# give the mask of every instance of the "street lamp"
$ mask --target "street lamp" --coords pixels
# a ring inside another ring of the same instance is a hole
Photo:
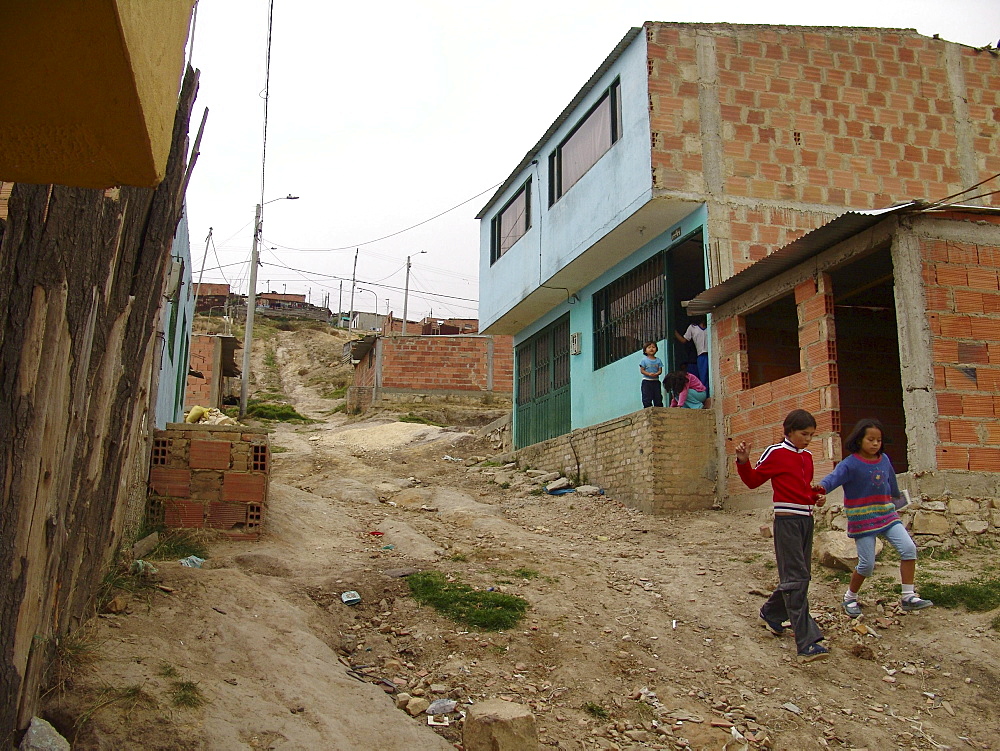
[[[257,205],[254,223],[254,233],[252,245],[250,274],[245,327],[239,419],[243,419],[246,413],[248,394],[251,350],[256,299],[256,277],[259,260],[258,242],[261,234],[262,224],[262,206],[278,200],[296,200],[300,197],[289,194],[286,196],[273,199]]]
[[[404,293],[404,302],[402,328],[401,335],[405,336],[407,331],[408,289],[411,261],[411,256],[408,255],[406,262],[406,271]],[[421,254],[427,253],[426,249],[416,253]]]
[[[378,304],[377,295],[374,291],[360,288],[356,288],[358,291],[371,293],[375,298],[375,302],[374,313],[377,321],[378,311]]]

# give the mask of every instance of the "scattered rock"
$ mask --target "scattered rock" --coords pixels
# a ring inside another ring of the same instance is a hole
[[[602,492],[600,487],[592,485],[581,485],[576,488],[576,493],[585,496],[598,496]]]
[[[798,706],[790,702],[785,702],[787,703],[781,704],[782,708],[797,715],[802,715],[802,710]]]
[[[472,705],[466,717],[463,732],[463,745],[466,751],[537,751],[539,747],[535,720],[534,716],[526,706],[497,699],[492,699]]]
[[[554,491],[573,487],[571,482],[568,478],[562,477],[546,484],[545,490],[550,493]]]
[[[415,696],[408,701],[405,708],[408,713],[414,717],[425,712],[430,705],[430,702],[424,698]]]
[[[853,540],[836,531],[824,531],[814,535],[814,556],[824,566],[837,570],[852,571],[858,562],[856,546]],[[882,545],[882,538],[876,538],[876,555],[880,552]]]
[[[19,746],[19,751],[70,751],[71,745],[64,737],[60,735],[50,723],[38,717],[32,717],[30,725]]]
[[[457,701],[449,699],[438,699],[430,704],[425,711],[426,714],[434,715],[447,714],[456,710],[457,705]]]

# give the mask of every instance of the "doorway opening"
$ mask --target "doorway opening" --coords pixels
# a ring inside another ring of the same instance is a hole
[[[667,307],[667,336],[668,342],[666,364],[671,371],[683,367],[697,374],[695,346],[690,342],[679,343],[673,332],[683,334],[691,323],[695,323],[704,316],[690,317],[681,303],[692,299],[706,289],[705,255],[702,230],[699,230],[668,251],[666,261],[666,274],[668,282],[668,292],[670,303]]]
[[[863,418],[876,418],[885,426],[884,449],[898,474],[907,471],[907,449],[900,369],[898,333],[894,295],[894,278],[890,250],[887,246],[830,272],[834,294],[837,362],[842,431],[842,439],[847,436],[856,422]]]

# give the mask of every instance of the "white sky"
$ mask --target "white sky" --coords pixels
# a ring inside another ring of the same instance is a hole
[[[257,290],[308,294],[315,305],[329,292],[331,309],[337,311],[343,277],[343,309],[349,309],[354,247],[359,248],[354,309],[402,311],[406,255],[413,255],[408,310],[411,321],[425,315],[475,317],[478,297],[479,228],[474,216],[628,30],[646,21],[715,22],[915,28],[923,34],[979,47],[1000,42],[1000,0],[833,0],[823,3],[797,2],[592,0],[385,0],[369,3],[320,0],[275,0],[264,201],[291,194],[301,198],[265,206]],[[268,0],[199,0],[192,63],[201,70],[201,84],[191,128],[192,140],[205,107],[209,108],[207,126],[187,198],[196,282],[210,226],[214,229],[203,281],[229,282],[237,292],[246,293],[255,206],[260,201]],[[381,240],[481,194],[478,198],[415,229]]]

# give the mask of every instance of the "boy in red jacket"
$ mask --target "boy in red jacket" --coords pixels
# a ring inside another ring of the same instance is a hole
[[[807,595],[811,572],[813,525],[813,507],[822,505],[826,500],[812,489],[813,463],[811,454],[806,450],[816,430],[816,419],[806,410],[798,409],[787,414],[783,424],[784,440],[765,449],[755,467],[749,464],[750,444],[741,441],[736,448],[737,471],[747,487],[756,488],[770,479],[772,485],[774,509],[773,539],[780,584],[761,608],[760,617],[769,631],[780,636],[785,630],[784,621],[790,621],[800,659],[810,661],[828,658],[830,650],[818,643],[825,638],[809,613]]]

